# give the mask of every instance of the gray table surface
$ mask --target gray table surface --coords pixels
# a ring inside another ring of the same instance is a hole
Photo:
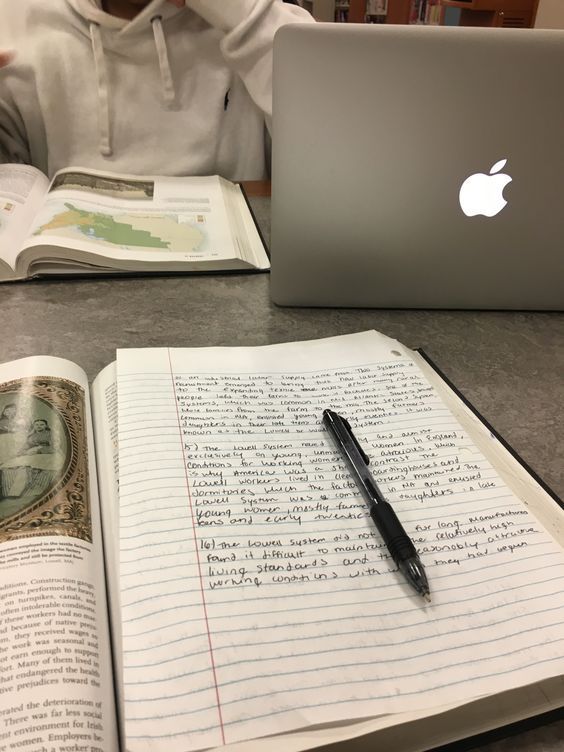
[[[564,497],[564,456],[562,439],[564,422],[564,314],[552,313],[280,308],[269,301],[269,276],[261,274],[98,279],[18,283],[0,286],[1,313],[0,362],[37,354],[67,357],[83,367],[91,379],[115,357],[116,347],[183,347],[244,345],[249,346],[310,339],[375,329],[412,347],[421,347],[508,442],[560,497]],[[510,738],[472,747],[481,752],[553,752],[564,750],[564,719]],[[254,211],[267,239],[269,235],[269,199],[252,199]]]

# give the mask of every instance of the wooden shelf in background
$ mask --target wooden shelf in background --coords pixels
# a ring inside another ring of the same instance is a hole
[[[269,197],[271,194],[271,181],[242,181],[242,185],[248,197]]]
[[[474,11],[504,11],[531,10],[535,0],[443,0],[442,1],[443,6],[454,7]]]
[[[537,8],[539,0],[441,0],[443,6],[461,9],[460,26],[476,26],[514,28],[526,28],[534,26]]]
[[[388,10],[386,18],[386,23],[393,24],[405,24],[409,23],[412,4],[412,0],[388,0]],[[354,23],[363,23],[365,19],[366,13],[367,0],[350,0],[348,21]]]
[[[460,26],[480,26],[518,28],[533,27],[535,19],[539,0],[441,0],[441,8],[455,8],[460,9]],[[413,0],[388,0],[388,10],[385,23],[394,24],[409,24]],[[365,22],[367,0],[349,0],[348,22],[355,23],[361,23]],[[323,18],[328,19],[334,11],[334,0],[316,0],[319,4],[318,11],[323,13]]]

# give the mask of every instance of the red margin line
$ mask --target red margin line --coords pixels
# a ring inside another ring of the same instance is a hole
[[[178,401],[176,397],[176,393],[171,358],[170,348],[167,348],[172,385],[175,402],[179,432],[182,448],[186,486],[190,508],[190,512],[192,523],[193,536],[197,561],[201,595],[207,634],[213,679],[215,690],[217,707],[222,740],[222,744],[226,745],[224,724],[222,715],[218,684],[211,637],[206,603],[205,599],[202,572],[193,509],[187,464],[181,427],[179,414]]]

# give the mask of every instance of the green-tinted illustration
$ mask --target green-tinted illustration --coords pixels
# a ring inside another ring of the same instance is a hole
[[[118,245],[122,245],[161,248],[168,248],[167,244],[160,238],[152,236],[150,232],[135,229],[131,224],[118,221],[111,215],[98,212],[93,212],[81,210],[69,203],[64,203],[67,211],[57,215],[48,223],[36,231],[36,235],[49,231],[53,231],[70,226],[74,226],[87,237],[106,241]]]
[[[186,221],[180,221],[178,215],[172,214],[160,215],[149,212],[120,212],[112,213],[79,208],[71,203],[65,202],[60,211],[56,211],[50,220],[45,223],[34,232],[34,236],[51,235],[84,239],[117,247],[124,250],[131,249],[164,250],[172,252],[191,253],[199,249],[205,238],[203,231],[204,218],[196,216],[197,227]]]
[[[69,535],[91,541],[92,537],[88,493],[88,483],[83,390],[75,384],[59,379],[38,378],[19,380],[0,385],[0,542],[35,535]]]

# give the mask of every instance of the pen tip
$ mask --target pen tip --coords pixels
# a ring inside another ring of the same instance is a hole
[[[428,593],[423,593],[423,597],[424,599],[427,603],[431,603],[431,598],[430,593],[426,592]]]

